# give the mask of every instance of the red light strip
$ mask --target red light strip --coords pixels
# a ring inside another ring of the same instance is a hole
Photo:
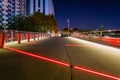
[[[120,78],[119,78],[109,75],[102,73],[91,70],[83,68],[76,66],[74,66],[74,68],[80,70],[90,73],[95,74],[106,77],[116,80],[120,80]]]
[[[28,44],[37,44],[37,42],[31,42]]]
[[[59,64],[66,66],[71,66],[69,64],[58,61],[57,61],[53,59],[48,58],[41,56],[40,56],[30,53],[19,50],[13,49],[14,48],[5,47],[6,49],[16,52],[30,56],[40,59],[48,61]]]
[[[52,59],[48,58],[42,56],[36,55],[32,53],[27,52],[15,49],[7,47],[3,47],[5,48],[12,51],[20,53],[26,55],[36,58],[44,60],[58,64],[64,65],[65,66],[70,67],[70,64],[69,64],[62,62]],[[109,75],[95,71],[84,68],[76,66],[73,66],[74,69],[75,67],[75,69],[83,71],[94,74],[101,76],[102,76],[116,80],[120,80],[120,78]]]
[[[69,46],[74,47],[81,47],[81,45],[77,44],[65,44],[65,46],[68,46],[71,47]]]

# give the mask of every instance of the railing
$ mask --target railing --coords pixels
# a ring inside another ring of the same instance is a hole
[[[13,41],[18,41],[18,44],[20,44],[22,40],[27,40],[29,42],[32,38],[34,40],[38,39],[42,39],[47,37],[51,37],[51,34],[42,33],[38,32],[29,32],[23,31],[9,30],[0,30],[0,47],[4,48],[2,47],[4,47],[4,43],[15,42]]]

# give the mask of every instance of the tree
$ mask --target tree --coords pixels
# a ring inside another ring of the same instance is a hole
[[[55,17],[56,16],[50,15],[46,16],[43,14],[39,12],[35,12],[33,15],[27,16],[25,17],[20,15],[16,16],[13,20],[13,23],[11,23],[9,28],[12,29],[23,31],[27,31],[42,32],[47,33],[48,31],[52,32],[53,30],[56,34],[58,31],[57,21]]]
[[[9,28],[10,29],[20,30],[24,30],[24,26],[25,22],[24,21],[25,17],[21,16],[22,15],[18,15],[14,17],[12,22],[14,23],[10,23],[12,24],[8,23],[10,24]]]
[[[56,34],[58,31],[57,21],[54,15],[48,15],[46,19],[48,20],[46,20],[47,22],[48,27],[51,33],[53,30]]]

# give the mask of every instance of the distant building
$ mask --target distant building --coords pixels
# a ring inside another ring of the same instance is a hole
[[[27,0],[27,14],[29,15],[33,14],[33,13],[38,11],[45,14],[46,15],[54,15],[54,10],[53,1],[51,0]]]
[[[26,15],[26,11],[25,0],[0,0],[0,26],[6,26],[7,26],[8,22],[11,22],[14,17],[15,16],[21,14],[22,15]],[[0,28],[1,28],[2,27],[0,27]]]

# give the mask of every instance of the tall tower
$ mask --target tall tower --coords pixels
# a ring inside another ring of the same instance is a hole
[[[49,14],[54,15],[54,10],[53,1],[51,0],[28,0],[28,7],[27,5],[28,15],[34,14],[33,13],[38,11],[45,14],[46,15],[51,15]]]
[[[2,1],[0,0],[0,26],[2,26]]]
[[[1,9],[0,14],[0,19],[1,17],[0,21],[1,19],[0,23],[1,25],[0,26],[7,24],[8,24],[8,12],[9,8],[8,5],[9,7],[8,0],[4,0],[2,1],[1,2],[1,7],[0,11]]]
[[[25,9],[26,9],[25,6],[25,0],[0,0],[0,26],[2,26],[6,25],[7,27],[8,22],[11,22],[13,18],[17,15],[22,14],[20,15],[25,15],[26,14]]]

